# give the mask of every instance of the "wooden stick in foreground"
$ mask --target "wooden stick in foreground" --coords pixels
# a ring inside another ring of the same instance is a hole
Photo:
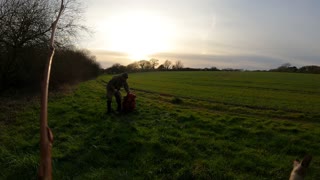
[[[58,15],[56,19],[52,24],[52,30],[50,42],[50,51],[48,56],[47,63],[45,68],[44,75],[41,88],[42,88],[41,101],[40,124],[40,165],[38,174],[38,178],[42,180],[51,180],[52,178],[52,169],[51,152],[53,141],[53,135],[49,127],[48,126],[47,116],[48,96],[48,92],[50,76],[51,66],[55,50],[54,46],[54,42],[55,32],[57,25],[59,19],[64,9],[64,2],[65,1],[61,0],[61,4],[60,9]]]

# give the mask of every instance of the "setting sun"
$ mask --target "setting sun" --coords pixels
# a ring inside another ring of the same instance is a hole
[[[127,53],[129,58],[133,60],[145,59],[149,58],[148,56],[154,53],[171,50],[169,49],[172,48],[172,44],[171,40],[174,33],[174,29],[172,23],[171,23],[163,17],[146,13],[129,13],[127,14],[115,15],[106,20],[103,26],[105,30],[106,36],[105,42],[106,47],[105,48],[109,50]]]

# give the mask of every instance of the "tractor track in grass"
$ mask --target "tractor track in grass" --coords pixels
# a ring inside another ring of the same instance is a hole
[[[247,105],[241,105],[234,103],[228,103],[211,100],[205,100],[200,98],[196,98],[183,96],[177,96],[169,94],[164,93],[160,93],[141,89],[131,88],[133,90],[141,93],[157,95],[165,98],[158,98],[157,100],[162,102],[171,103],[172,99],[176,97],[181,99],[197,101],[196,103],[188,102],[184,102],[178,105],[184,107],[195,109],[202,109],[207,110],[212,112],[223,113],[227,113],[231,115],[240,115],[245,116],[256,117],[271,118],[277,120],[285,120],[298,122],[309,123],[319,123],[315,120],[320,118],[316,114],[316,117],[308,117],[310,118],[302,117],[303,118],[297,117],[291,117],[284,115],[287,113],[304,113],[304,112],[292,110],[281,110],[281,115],[274,114],[277,112],[279,113],[279,109],[273,108],[260,107]],[[210,106],[210,104],[214,104],[223,107],[215,108]],[[234,108],[240,108],[243,110],[234,110]],[[171,98],[171,99],[164,99],[166,98]],[[199,104],[203,104],[200,107]]]
[[[238,85],[222,84],[215,84],[216,87],[230,87],[234,88],[251,89],[261,90],[270,91],[277,91],[286,92],[295,93],[304,94],[308,95],[317,94],[318,92],[307,90],[301,90],[289,89],[273,88],[268,87],[252,86],[244,86]]]
[[[277,111],[280,109],[275,108],[265,107],[253,106],[249,105],[245,105],[234,103],[229,103],[218,101],[205,99],[192,97],[186,96],[178,96],[170,94],[154,92],[155,91],[141,90],[143,89],[130,88],[133,90],[142,92],[152,94],[156,94],[161,96],[170,97],[176,97],[185,99],[201,101],[209,103],[222,104],[222,105],[238,107],[244,107],[249,109],[258,110],[268,110]],[[298,113],[302,113],[304,112],[293,110],[285,110],[287,112]],[[281,110],[283,110],[282,108]]]
[[[313,94],[317,94],[319,92],[307,90],[300,90],[290,89],[272,88],[268,87],[252,86],[243,86],[239,85],[221,84],[215,84],[216,87],[226,87],[237,88],[254,89],[260,90],[273,91],[278,91],[294,93],[304,94],[309,95]],[[108,82],[104,80],[98,80],[98,82],[104,85],[104,86],[108,84]],[[149,91],[140,89],[134,89],[140,91],[152,92],[153,91]],[[162,94],[165,95],[171,96],[173,95],[167,94]],[[130,88],[133,89],[135,88]]]
[[[178,105],[189,108],[192,106],[193,109],[203,109],[218,113],[227,113],[231,115],[238,115],[256,117],[271,118],[277,120],[284,120],[307,123],[305,122],[314,123],[319,123],[320,114],[316,114],[311,116],[306,117],[303,115],[307,112],[287,109],[281,109],[266,107],[257,106],[249,105],[245,105],[236,103],[224,102],[207,99],[193,97],[187,96],[178,96],[171,94],[165,93],[161,93],[153,91],[143,89],[135,88],[130,88],[132,90],[143,93],[157,95],[163,97],[172,98],[170,99],[159,98],[158,100],[168,103],[172,103],[171,101],[174,97],[183,99],[191,101],[197,101],[197,103],[185,102]],[[203,103],[219,105],[219,108],[211,108],[207,105],[203,105]],[[288,116],[291,114],[302,114],[302,117],[298,116],[296,117]],[[104,85],[108,82],[101,80],[98,82]],[[270,90],[274,90],[276,89],[270,88],[266,88]],[[199,103],[202,104],[199,107]]]

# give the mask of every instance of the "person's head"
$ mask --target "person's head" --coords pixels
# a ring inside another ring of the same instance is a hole
[[[124,79],[128,79],[128,73],[122,73],[121,75],[123,78]]]

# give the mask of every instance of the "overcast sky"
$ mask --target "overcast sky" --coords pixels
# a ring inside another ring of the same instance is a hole
[[[143,59],[157,58],[162,62],[167,59],[172,61],[181,60],[185,66],[202,68],[206,67],[256,69],[266,69],[275,68],[285,63],[290,63],[295,66],[312,65],[320,65],[320,0],[314,0],[192,0],[91,0],[83,3],[87,8],[85,15],[86,23],[94,32],[91,37],[83,38],[80,44],[81,47],[90,49],[104,68],[116,63],[125,65]]]

